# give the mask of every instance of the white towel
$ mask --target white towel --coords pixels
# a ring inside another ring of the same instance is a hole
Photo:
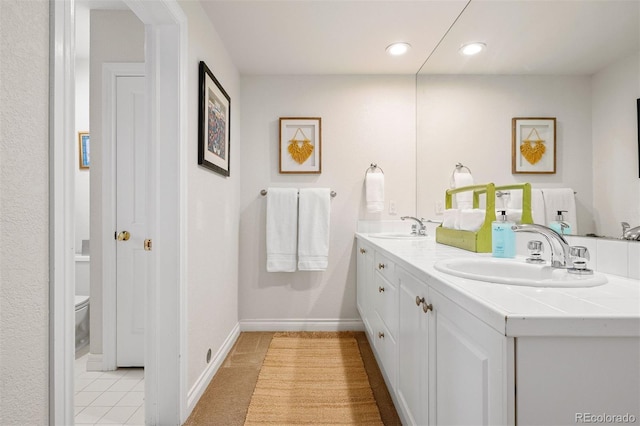
[[[545,206],[544,199],[541,190],[536,188],[531,188],[531,209],[532,217],[534,224],[546,225]],[[509,216],[511,210],[513,214],[515,210],[520,210],[520,218],[521,216],[523,190],[511,190],[508,203],[507,204],[507,215]],[[511,221],[516,221],[510,218]]]
[[[382,173],[370,172],[372,173],[366,173],[365,181],[367,210],[372,213],[382,212],[384,209],[384,174]]]
[[[455,227],[459,224],[459,209],[445,209],[443,213],[443,219],[442,228],[459,229]]]
[[[267,192],[266,233],[267,259],[267,272],[295,272],[296,268],[296,251],[298,220],[298,190],[295,188],[268,188]]]
[[[460,209],[473,209],[473,191],[466,191],[466,192],[455,194],[456,206]],[[473,176],[469,173],[453,173],[454,181],[454,188],[459,188],[473,185],[474,181]]]
[[[459,229],[469,231],[477,231],[483,224],[485,220],[485,209],[460,209]]]
[[[577,223],[575,197],[573,189],[569,188],[553,188],[551,189],[542,189],[543,199],[544,197],[546,224],[548,225],[552,221],[554,221],[557,215],[557,211],[563,210],[567,213],[563,213],[564,221],[570,224],[572,234],[578,234]]]
[[[329,240],[330,210],[330,190],[327,188],[308,188],[304,189],[300,189],[299,196],[298,246],[298,269],[301,271],[325,271],[328,266]]]

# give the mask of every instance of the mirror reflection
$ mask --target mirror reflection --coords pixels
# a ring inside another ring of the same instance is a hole
[[[622,237],[622,221],[634,227],[640,224],[640,192],[638,140],[636,100],[640,97],[640,3],[635,1],[484,1],[472,0],[417,74],[417,216],[443,219],[443,200],[457,162],[471,169],[475,183],[493,182],[497,185],[530,182],[533,188],[569,188],[575,192],[575,222],[572,226],[575,234]],[[512,160],[522,152],[512,146],[512,120],[516,118],[555,118],[555,172],[535,173],[512,173]],[[476,56],[464,56],[459,49],[472,41],[485,44]]]

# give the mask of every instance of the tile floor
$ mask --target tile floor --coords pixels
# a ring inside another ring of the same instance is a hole
[[[75,360],[75,425],[94,425],[98,424],[123,425],[144,425],[144,368],[121,368],[115,371],[103,372],[86,371],[87,354]]]

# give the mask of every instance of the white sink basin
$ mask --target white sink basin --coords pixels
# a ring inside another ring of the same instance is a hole
[[[473,258],[456,258],[437,262],[434,266],[437,271],[464,278],[500,284],[540,287],[591,287],[604,284],[608,281],[604,275],[597,273],[590,275],[579,275],[568,273],[566,269],[554,268],[548,265],[536,265],[527,263],[521,259]]]
[[[367,235],[370,237],[386,239],[393,239],[414,240],[420,240],[428,237],[425,235],[414,235],[407,233],[372,233]]]

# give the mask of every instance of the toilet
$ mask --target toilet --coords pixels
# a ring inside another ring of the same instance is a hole
[[[89,304],[90,300],[89,296],[90,286],[89,269],[90,271],[90,257],[87,255],[76,255],[75,258],[75,338],[75,351],[76,353],[88,345],[90,339]]]

